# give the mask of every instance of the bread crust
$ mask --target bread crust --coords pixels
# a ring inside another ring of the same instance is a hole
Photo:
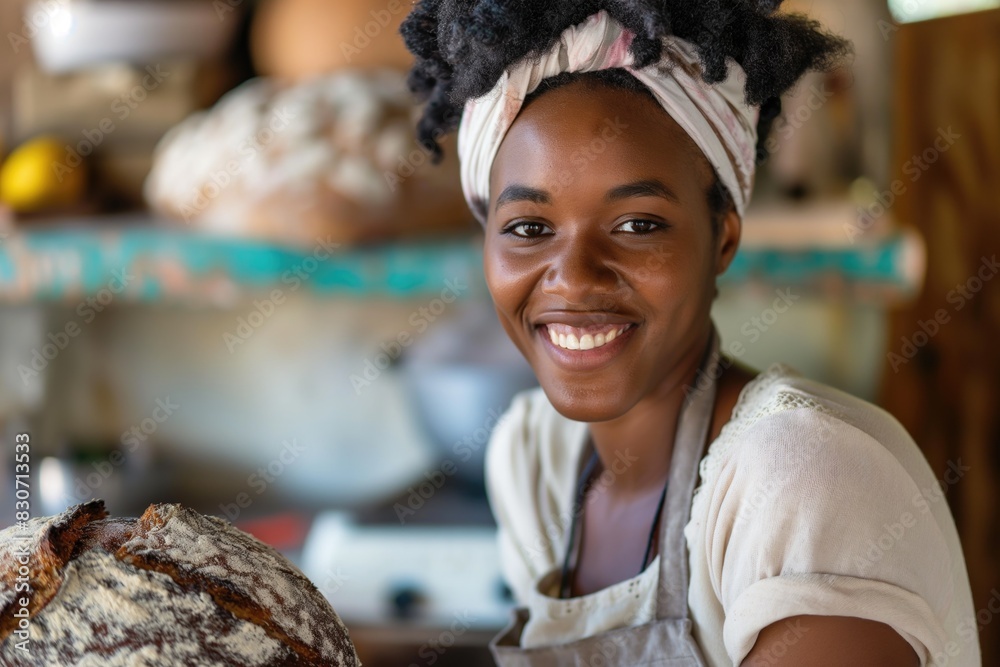
[[[151,505],[139,519],[108,518],[101,500],[72,507],[58,516],[30,520],[26,530],[10,529],[0,532],[0,581],[4,583],[0,624],[0,663],[6,665],[99,664],[103,666],[149,664],[228,665],[325,665],[353,667],[360,665],[346,628],[324,597],[295,566],[274,549],[224,521],[175,504]],[[17,575],[16,554],[28,546],[32,588],[30,596],[31,639],[29,655],[15,649],[14,598],[7,599]],[[26,546],[14,537],[28,534]]]

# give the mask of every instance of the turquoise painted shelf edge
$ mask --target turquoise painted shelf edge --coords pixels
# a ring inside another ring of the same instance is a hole
[[[322,248],[298,249],[258,241],[210,236],[169,227],[124,227],[52,229],[9,233],[0,243],[0,302],[62,301],[91,296],[125,279],[124,300],[142,302],[202,299],[211,286],[252,293],[292,285],[298,275],[303,287],[318,295],[404,298],[441,292],[446,280],[468,281],[471,294],[485,294],[480,242],[475,239],[420,240],[368,248],[336,248],[327,260],[315,257]],[[899,233],[861,247],[796,249],[742,248],[721,282],[731,284],[753,280],[778,286],[807,285],[834,276],[846,283],[862,283],[905,293],[912,290],[904,269],[905,241]]]

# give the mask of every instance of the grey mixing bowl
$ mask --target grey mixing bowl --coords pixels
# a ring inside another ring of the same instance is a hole
[[[484,308],[478,304],[466,304],[456,317],[439,322],[402,355],[399,367],[419,418],[429,437],[440,448],[441,464],[449,460],[456,465],[455,476],[473,484],[482,485],[484,456],[490,432],[516,393],[538,385],[533,371],[501,327],[492,308]]]

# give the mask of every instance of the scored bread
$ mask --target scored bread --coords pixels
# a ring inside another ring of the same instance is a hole
[[[91,665],[105,667],[148,665],[244,666],[317,665],[356,667],[360,664],[346,628],[322,594],[292,563],[271,547],[224,521],[175,504],[152,504],[139,519],[108,518],[101,500],[74,506],[56,516],[30,519],[25,527],[11,527],[0,532],[0,665]],[[27,602],[30,640],[21,651],[17,611]],[[20,567],[26,560],[31,591],[16,588]]]

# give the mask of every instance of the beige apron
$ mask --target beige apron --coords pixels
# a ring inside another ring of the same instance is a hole
[[[681,410],[671,462],[665,508],[660,520],[659,554],[653,562],[659,566],[655,619],[642,625],[618,628],[566,643],[521,649],[522,634],[529,617],[528,607],[514,609],[512,622],[489,645],[498,667],[638,667],[658,665],[677,667],[704,667],[707,663],[692,636],[687,602],[689,577],[687,548],[683,532],[688,520],[702,452],[707,439],[715,402],[719,344],[718,334],[713,327],[710,343],[698,375],[697,389],[689,394]],[[551,605],[573,602],[551,598]],[[544,579],[549,582],[555,573],[550,573]]]

